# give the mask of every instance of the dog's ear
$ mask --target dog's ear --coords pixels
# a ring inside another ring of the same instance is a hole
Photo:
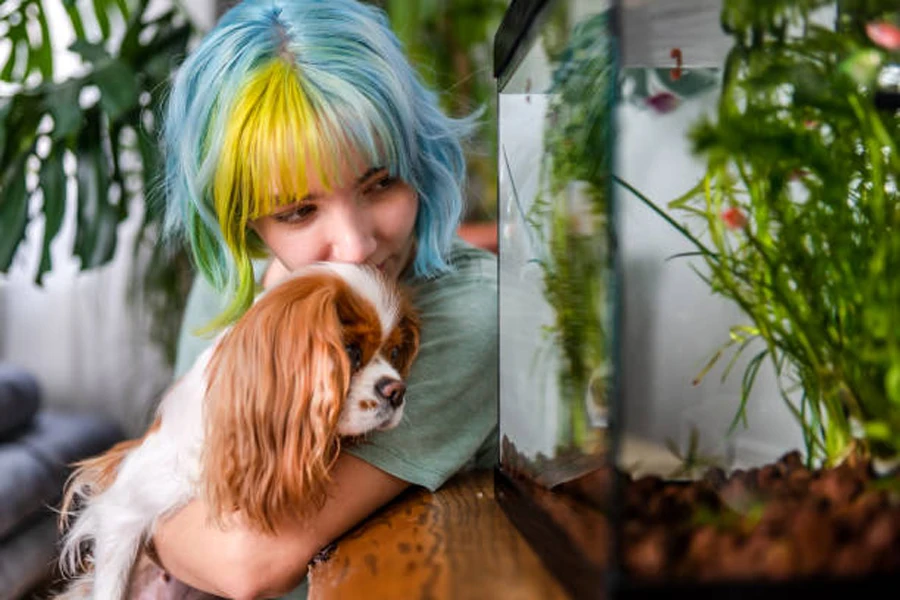
[[[337,425],[349,386],[350,368],[344,347],[337,306],[345,292],[341,280],[327,274],[314,274],[286,280],[257,301],[223,338],[214,351],[207,371],[206,436],[202,460],[207,499],[214,515],[219,517],[238,509],[248,523],[270,533],[286,516],[296,517],[321,506],[324,501],[328,473],[339,452]]]
[[[418,353],[420,344],[420,336],[421,324],[419,316],[415,309],[409,296],[405,294],[401,297],[400,306],[400,312],[401,316],[398,324],[398,328],[402,337],[400,357],[400,364],[398,370],[404,379],[408,377],[410,369]]]

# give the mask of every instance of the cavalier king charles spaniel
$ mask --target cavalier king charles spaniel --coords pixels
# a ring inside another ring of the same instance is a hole
[[[250,526],[271,533],[283,518],[310,515],[323,503],[330,469],[338,455],[341,439],[395,427],[402,420],[406,377],[419,346],[419,322],[408,297],[372,267],[322,262],[298,271],[263,294],[235,324],[221,333],[184,376],[175,382],[162,399],[156,419],[142,438],[122,442],[102,455],[79,463],[67,486],[61,510],[61,526],[66,529],[60,561],[65,574],[74,579],[60,598],[91,597],[104,600],[125,600],[132,569],[158,521],[201,496],[221,523],[228,514],[238,510]]]

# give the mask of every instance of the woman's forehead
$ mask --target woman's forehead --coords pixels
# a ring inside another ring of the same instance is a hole
[[[351,150],[345,156],[335,160],[329,171],[327,179],[322,177],[321,169],[310,160],[306,160],[303,168],[306,170],[306,190],[286,189],[284,194],[278,181],[272,181],[272,192],[273,196],[279,204],[298,201],[312,197],[323,195],[335,190],[354,187],[361,184],[380,171],[386,168],[386,165],[376,164],[357,151]],[[289,181],[283,186],[288,187]]]

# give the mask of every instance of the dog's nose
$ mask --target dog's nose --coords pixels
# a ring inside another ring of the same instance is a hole
[[[405,382],[388,377],[384,377],[376,383],[375,387],[376,391],[381,398],[388,401],[393,408],[398,408],[403,402],[406,389]]]

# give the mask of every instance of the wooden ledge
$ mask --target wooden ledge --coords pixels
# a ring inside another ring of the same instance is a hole
[[[487,598],[533,600],[554,600],[568,598],[559,583],[550,575],[531,548],[509,521],[495,500],[492,473],[481,471],[458,476],[434,494],[422,489],[409,490],[337,542],[335,549],[328,556],[311,567],[309,572],[310,600],[448,599]]]

